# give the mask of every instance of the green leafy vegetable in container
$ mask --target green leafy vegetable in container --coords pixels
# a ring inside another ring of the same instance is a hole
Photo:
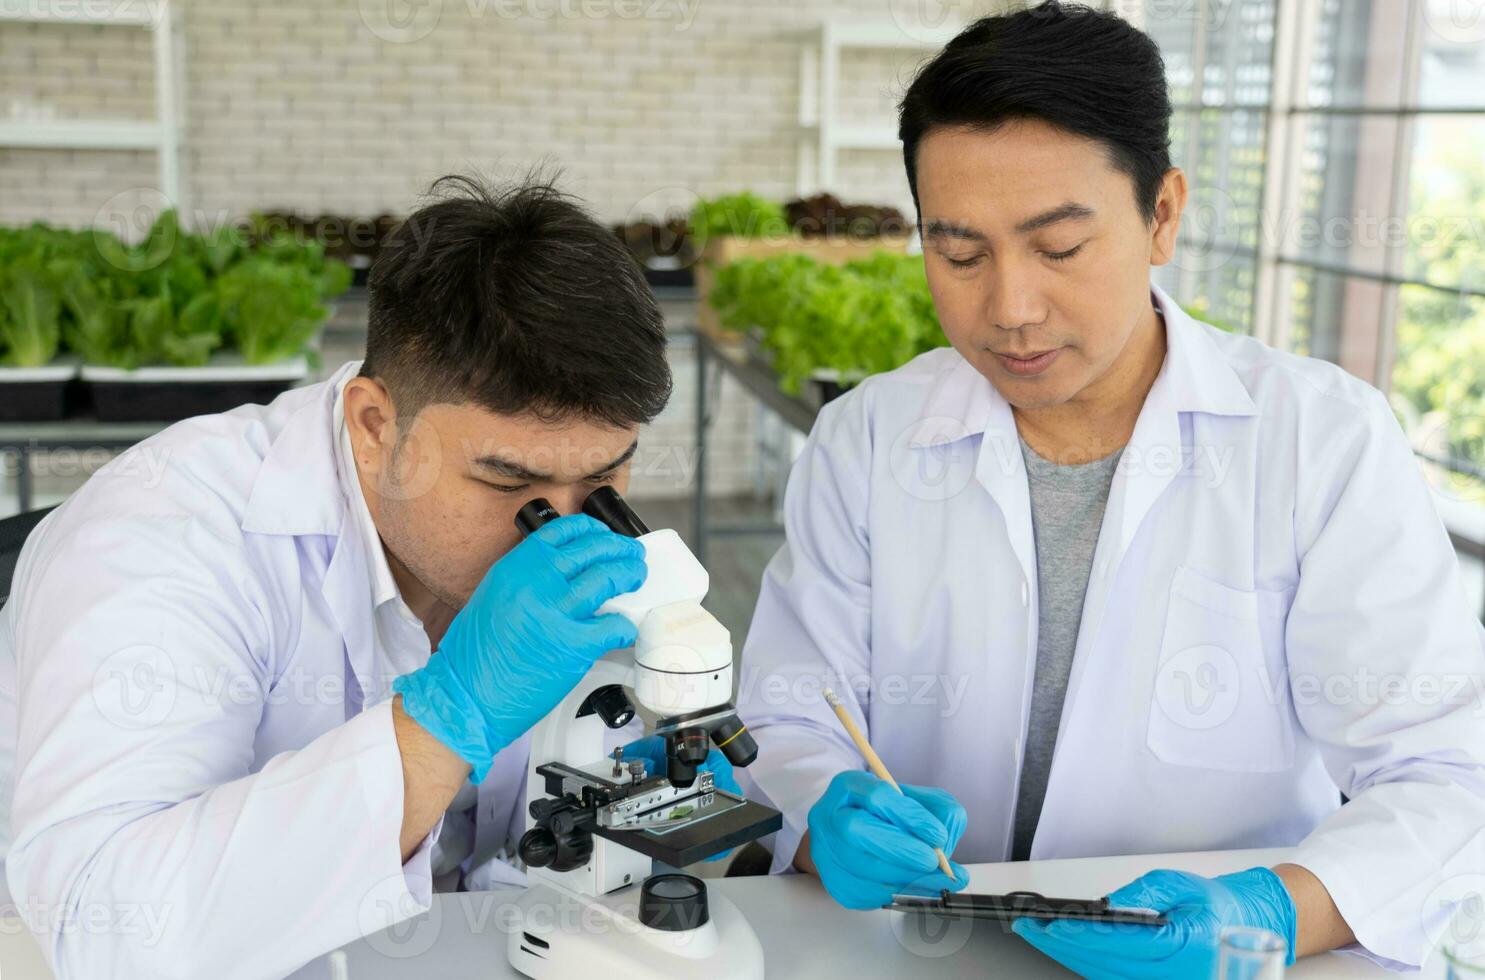
[[[263,364],[285,359],[302,353],[318,331],[328,311],[319,304],[320,283],[307,268],[260,257],[238,264],[216,283],[220,322],[248,364]]]
[[[119,295],[120,282],[103,274],[81,256],[68,256],[54,261],[51,266],[56,276],[65,316],[62,326],[63,341],[67,349],[77,353],[88,363],[126,368],[137,366],[138,358],[129,334],[129,310]]]
[[[347,264],[326,258],[324,245],[315,239],[299,240],[284,232],[275,232],[261,243],[255,254],[287,266],[299,266],[311,273],[315,281],[319,297],[329,299],[344,293],[352,282],[352,272]]]
[[[837,372],[849,379],[894,369],[923,352],[946,344],[932,304],[921,257],[878,252],[866,259],[835,266],[798,254],[739,260],[720,268],[710,300],[726,326],[742,331],[757,330],[763,347],[769,351],[783,391],[797,393],[805,379],[823,369]]]
[[[767,238],[788,236],[790,231],[782,205],[766,200],[750,191],[698,201],[693,208],[690,217],[690,228],[695,247],[700,248],[712,237],[732,236],[746,238]]]
[[[198,235],[183,230],[173,210],[162,213],[138,243],[128,245],[107,231],[57,229],[38,223],[26,228],[0,228],[0,364],[31,366],[47,363],[62,349],[77,353],[89,364],[131,369],[150,364],[203,366],[217,350],[234,345],[248,363],[265,363],[303,353],[328,313],[319,300],[343,293],[350,285],[352,272],[344,263],[328,258],[320,242],[301,242],[285,234],[262,241],[231,225]]]
[[[0,277],[0,363],[17,367],[35,367],[47,364],[56,354],[59,346],[61,305],[54,279],[38,256],[31,255],[8,266]]]

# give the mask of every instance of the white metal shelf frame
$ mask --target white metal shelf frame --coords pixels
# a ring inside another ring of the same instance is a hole
[[[837,99],[840,88],[840,62],[843,51],[866,50],[936,51],[958,33],[963,24],[946,24],[930,29],[915,28],[910,31],[893,21],[873,22],[826,20],[806,34],[801,45],[798,126],[796,193],[801,197],[824,191],[836,191],[838,156],[840,150],[897,150],[900,146],[894,120],[886,120],[879,124],[847,123],[840,118]]]
[[[184,210],[180,152],[182,121],[181,81],[184,46],[173,4],[168,0],[123,0],[114,3],[88,2],[50,3],[39,0],[0,0],[0,26],[7,22],[102,26],[148,30],[151,34],[155,114],[153,121],[106,119],[0,119],[0,146],[33,149],[113,150],[121,149],[154,151],[158,160],[159,190],[177,209]]]

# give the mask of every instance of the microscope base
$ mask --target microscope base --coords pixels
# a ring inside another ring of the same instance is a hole
[[[664,931],[644,926],[638,919],[640,887],[636,884],[602,897],[580,895],[549,882],[533,882],[518,901],[508,936],[508,960],[517,971],[536,980],[600,975],[606,980],[663,980],[704,977],[726,980],[762,980],[765,971],[762,947],[750,925],[731,901],[713,891],[708,892],[709,922],[687,931]]]

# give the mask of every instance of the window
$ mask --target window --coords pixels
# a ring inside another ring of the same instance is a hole
[[[1485,446],[1485,0],[1110,0],[1109,4],[1156,39],[1165,58],[1173,106],[1172,157],[1187,172],[1193,188],[1176,261],[1157,270],[1155,281],[1201,318],[1292,350],[1333,361],[1387,392],[1433,486],[1464,563],[1467,585],[1485,610]]]
[[[1156,271],[1156,282],[1185,306],[1206,320],[1241,332],[1254,332],[1260,225],[1264,190],[1267,131],[1270,119],[1275,2],[1214,3],[1149,1],[1123,11],[1159,43],[1167,67],[1173,110],[1171,141],[1173,161],[1187,171],[1192,193],[1182,222],[1179,260]]]

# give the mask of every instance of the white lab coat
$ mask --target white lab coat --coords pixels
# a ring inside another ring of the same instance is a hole
[[[336,411],[340,384],[360,366],[353,361],[325,382],[288,392],[266,406],[251,405],[177,424],[120,455],[47,517],[27,543],[0,624],[0,729],[15,742],[15,788],[7,872],[11,890],[59,977],[256,978],[284,976],[321,953],[428,908],[441,821],[405,866],[399,854],[403,780],[390,714],[391,680],[428,660],[428,637],[397,594],[359,489],[337,466]],[[476,796],[474,854],[488,858],[522,830],[527,738],[501,752]],[[507,864],[489,859],[476,886],[523,878]]]
[[[1395,967],[1419,964],[1451,909],[1446,899],[1485,872],[1485,632],[1466,604],[1453,551],[1404,436],[1381,393],[1329,364],[1286,354],[1195,321],[1158,288],[1151,291],[1167,323],[1168,353],[1116,473],[1095,553],[1033,859],[1297,845],[1294,860],[1320,877],[1369,956]],[[1026,476],[1011,409],[990,383],[952,349],[941,349],[867,382],[824,408],[790,477],[785,504],[787,542],[768,567],[741,663],[739,706],[761,749],[743,784],[784,812],[773,870],[787,867],[806,828],[807,812],[835,773],[864,765],[819,694],[822,683],[835,686],[898,781],[949,788],[967,808],[969,826],[955,855],[961,863],[1008,860],[1037,645],[1038,575]]]

